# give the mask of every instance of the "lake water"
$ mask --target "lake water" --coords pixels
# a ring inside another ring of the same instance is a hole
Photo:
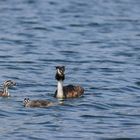
[[[0,139],[9,140],[63,140],[67,139],[72,140],[117,139],[121,138],[132,139],[140,138],[140,0],[67,0],[0,0],[0,83],[8,79],[16,80],[17,84],[15,88],[10,89],[11,97],[7,98],[0,98]],[[26,96],[31,99],[47,99],[57,103],[59,101],[53,97],[56,88],[55,69],[57,65],[66,65],[66,76],[65,85],[70,84],[81,84],[85,89],[85,93],[83,97],[75,99],[65,100],[63,104],[47,108],[23,108],[23,101]]]

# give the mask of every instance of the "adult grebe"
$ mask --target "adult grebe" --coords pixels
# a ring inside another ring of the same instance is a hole
[[[25,98],[23,102],[25,108],[26,107],[48,107],[53,105],[53,103],[49,101],[45,100],[32,100],[32,102],[29,98]]]
[[[4,82],[3,85],[3,89],[4,90],[0,91],[0,96],[2,97],[6,97],[10,96],[10,94],[8,90],[8,88],[9,88],[16,85],[16,83],[15,82],[11,80],[8,80]]]
[[[84,95],[84,88],[81,88],[83,87],[76,85],[78,86],[71,85],[63,86],[63,82],[65,79],[65,72],[64,74],[65,70],[65,67],[63,66],[56,66],[56,73],[55,77],[58,82],[57,85],[57,89],[55,93],[54,97],[62,99],[67,98],[73,98],[80,97],[83,93]]]

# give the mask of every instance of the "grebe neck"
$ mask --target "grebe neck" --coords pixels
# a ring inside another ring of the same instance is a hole
[[[63,98],[64,97],[63,86],[63,81],[61,80],[59,80],[57,84],[57,96],[56,94],[57,98]]]
[[[6,85],[3,89],[3,94],[7,96],[9,96],[10,95],[8,91],[8,87]]]

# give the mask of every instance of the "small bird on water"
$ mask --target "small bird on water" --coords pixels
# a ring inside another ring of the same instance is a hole
[[[9,97],[10,95],[9,91],[8,90],[9,88],[15,86],[16,84],[17,83],[11,80],[7,80],[5,81],[4,82],[2,86],[4,87],[2,87],[2,91],[0,91],[0,97]]]
[[[84,88],[78,85],[71,85],[63,86],[63,82],[65,79],[65,66],[56,66],[56,73],[55,77],[57,81],[57,89],[55,93],[54,97],[62,99],[69,98],[74,98],[82,96],[84,93]]]
[[[26,107],[47,107],[55,105],[54,104],[54,103],[47,100],[30,100],[29,98],[25,98],[23,102],[25,108]]]

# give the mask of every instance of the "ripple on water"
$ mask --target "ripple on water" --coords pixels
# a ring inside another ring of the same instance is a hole
[[[140,107],[140,97],[139,93],[140,89],[139,68],[140,53],[139,44],[139,2],[135,0],[117,1],[106,1],[108,0],[94,1],[90,0],[84,1],[73,0],[65,1],[43,1],[27,0],[23,1],[13,0],[0,0],[0,69],[1,83],[7,79],[12,79],[17,82],[17,86],[9,90],[11,94],[11,98],[0,98],[0,124],[1,139],[65,139],[97,139],[101,138],[116,139],[130,139],[139,138],[140,123],[139,105]],[[82,85],[85,89],[85,93],[83,97],[76,99],[69,99],[65,100],[60,105],[58,100],[53,97],[57,84],[55,78],[55,65],[66,65],[66,76],[65,85],[74,83]],[[47,99],[56,103],[56,106],[45,108],[23,108],[23,101],[26,96],[32,99]]]

